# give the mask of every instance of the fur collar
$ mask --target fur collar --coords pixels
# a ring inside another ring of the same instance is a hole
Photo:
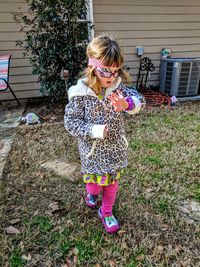
[[[79,96],[86,96],[90,95],[91,96],[98,97],[95,92],[84,83],[86,80],[86,78],[82,78],[84,79],[79,79],[76,85],[70,87],[68,91],[68,95],[69,101],[72,97]],[[106,89],[105,97],[106,95],[106,97],[111,94],[111,92],[118,88],[122,80],[121,81],[121,77],[118,77],[115,82],[112,86]]]

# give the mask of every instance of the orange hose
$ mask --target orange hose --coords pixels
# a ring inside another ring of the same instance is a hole
[[[147,88],[146,88],[142,90],[142,95],[145,97],[146,101],[146,105],[147,107],[160,106],[167,105],[170,109],[171,107],[171,100],[169,96],[167,94],[159,92],[154,91]]]

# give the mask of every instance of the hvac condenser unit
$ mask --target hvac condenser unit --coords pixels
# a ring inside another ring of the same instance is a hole
[[[200,79],[200,58],[168,58],[166,59],[162,59],[161,61],[160,72],[160,91],[169,94],[167,95],[182,96],[194,96],[198,94],[199,83]]]

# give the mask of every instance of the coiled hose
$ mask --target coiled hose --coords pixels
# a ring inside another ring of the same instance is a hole
[[[169,108],[171,108],[171,98],[167,94],[159,92],[157,92],[147,88],[144,88],[141,93],[145,97],[146,101],[146,106],[149,107],[157,107],[162,106],[160,107],[167,106]]]

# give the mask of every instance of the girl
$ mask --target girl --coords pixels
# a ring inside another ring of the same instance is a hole
[[[145,104],[143,97],[134,88],[128,88],[122,83],[128,81],[129,75],[122,68],[124,61],[124,56],[117,42],[111,38],[106,36],[100,36],[93,39],[87,48],[88,66],[85,72],[85,78],[78,80],[77,85],[71,87],[68,92],[69,102],[65,110],[64,122],[65,128],[69,133],[78,138],[78,144],[81,161],[83,177],[87,192],[86,205],[90,207],[95,207],[97,203],[97,198],[100,192],[103,191],[102,200],[102,206],[98,209],[98,214],[107,232],[112,233],[118,231],[120,227],[119,223],[112,213],[113,206],[115,202],[116,194],[118,187],[118,181],[127,165],[127,149],[128,145],[125,134],[122,111],[132,114],[138,113]]]

